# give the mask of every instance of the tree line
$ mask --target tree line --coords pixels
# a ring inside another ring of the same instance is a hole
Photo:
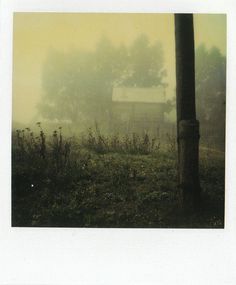
[[[162,85],[167,86],[165,79],[167,74],[165,67],[164,56],[164,51],[160,42],[151,43],[146,35],[142,34],[129,46],[121,45],[118,47],[114,47],[107,37],[102,37],[93,51],[86,51],[76,50],[66,53],[61,52],[54,50],[49,53],[43,68],[42,80],[44,95],[39,105],[39,112],[42,117],[51,120],[56,119],[63,120],[67,120],[76,124],[80,122],[89,124],[104,117],[109,112],[112,100],[112,91],[114,86],[141,87],[150,87]],[[226,75],[226,58],[217,47],[208,48],[203,44],[196,48],[195,53],[195,70],[196,92],[197,116],[201,124],[201,132],[206,133],[210,130],[218,139],[222,143],[224,142],[225,122]],[[167,112],[176,107],[174,97],[171,105],[168,101],[165,107]]]
[[[82,120],[94,120],[96,116],[100,116],[109,111],[109,107],[112,99],[112,91],[114,86],[143,87],[157,86],[165,83],[163,81],[166,75],[166,71],[164,68],[164,55],[161,43],[157,42],[151,45],[146,35],[141,35],[135,40],[131,46],[120,45],[119,47],[114,47],[110,41],[104,37],[99,41],[94,51],[75,51],[68,53],[64,53],[56,51],[51,51],[48,56],[43,69],[42,82],[43,84],[44,96],[39,106],[40,114],[44,117],[50,119],[62,119],[69,120],[75,123]]]

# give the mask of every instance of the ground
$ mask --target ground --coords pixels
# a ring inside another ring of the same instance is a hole
[[[187,213],[183,211],[180,203],[181,197],[177,184],[177,169],[175,145],[173,141],[165,142],[165,147],[153,141],[147,136],[142,138],[134,135],[130,138],[126,137],[121,140],[117,137],[110,138],[90,133],[83,139],[66,139],[62,137],[61,130],[54,133],[50,140],[42,130],[37,138],[30,130],[13,134],[12,173],[12,226],[76,227],[171,228],[224,228],[224,153],[202,147],[200,151],[200,177],[202,193],[202,206],[198,211]]]

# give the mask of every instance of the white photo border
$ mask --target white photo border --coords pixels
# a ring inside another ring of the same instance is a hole
[[[236,90],[235,86],[236,64],[236,7],[234,1],[226,0],[209,0],[201,1],[191,0],[159,1],[134,1],[114,0],[110,1],[40,0],[1,0],[0,5],[0,112],[1,116],[0,131],[0,263],[0,284],[92,284],[96,285],[105,284],[194,284],[236,284],[236,198],[234,192],[236,188],[236,133],[235,129],[236,115]],[[11,228],[11,131],[12,109],[12,42],[13,12],[125,12],[156,13],[221,13],[227,14],[227,54],[226,147],[226,194],[225,229],[105,229],[33,228]]]

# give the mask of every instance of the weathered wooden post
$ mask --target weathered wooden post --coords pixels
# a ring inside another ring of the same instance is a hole
[[[176,53],[176,77],[177,91],[176,89],[177,97],[177,129],[178,151],[179,183],[182,192],[183,204],[185,209],[197,208],[200,204],[200,193],[199,170],[199,123],[196,119],[195,96],[195,70],[194,41],[193,14],[175,14],[175,31]]]

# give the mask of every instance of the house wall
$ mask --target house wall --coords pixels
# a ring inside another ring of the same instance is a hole
[[[150,103],[122,102],[113,102],[112,107],[112,122],[113,128],[117,131],[134,132],[139,133],[148,132],[153,134],[158,135],[160,127],[164,122],[164,112],[162,103]]]

